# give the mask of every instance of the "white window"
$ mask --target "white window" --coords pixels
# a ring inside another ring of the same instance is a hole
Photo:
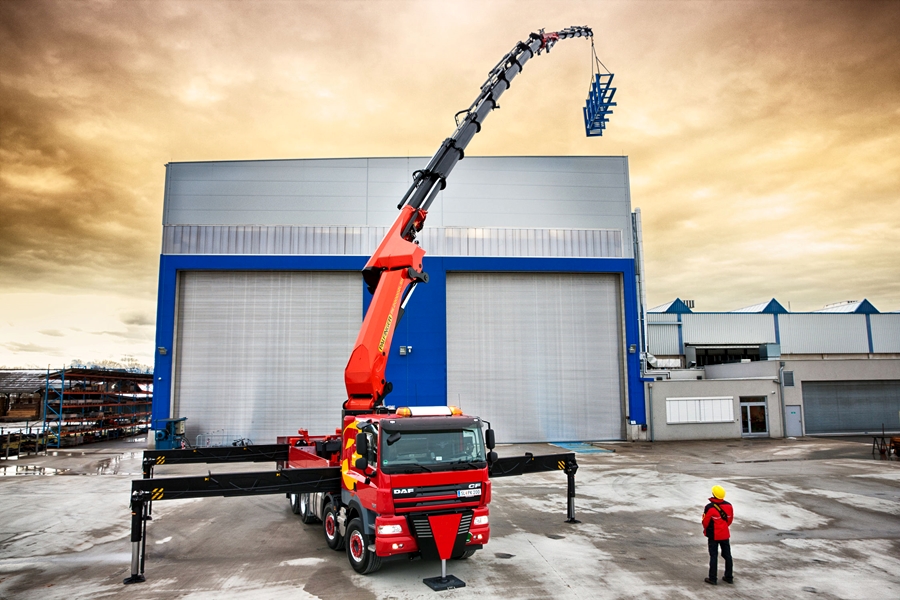
[[[734,421],[734,397],[695,397],[693,398],[666,398],[667,424],[692,423],[722,423]]]

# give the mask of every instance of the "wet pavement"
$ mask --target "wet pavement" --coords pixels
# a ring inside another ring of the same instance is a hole
[[[131,479],[140,477],[141,442],[112,442],[59,451],[55,456],[38,456],[0,462],[0,543],[0,599],[104,598],[267,599],[290,598],[654,598],[900,598],[900,461],[872,458],[870,438],[804,438],[796,440],[742,440],[709,442],[599,443],[611,453],[579,453],[577,525],[565,524],[565,475],[545,473],[493,480],[492,541],[468,561],[452,561],[447,570],[467,583],[467,588],[433,593],[421,579],[441,574],[439,562],[388,562],[379,572],[363,577],[352,571],[344,554],[327,549],[319,526],[304,526],[281,496],[179,500],[154,503],[147,544],[146,582],[126,587],[121,582],[130,573],[129,496]],[[724,485],[737,514],[732,532],[736,584],[713,587],[703,583],[708,558],[699,520],[712,484]],[[260,463],[239,465],[182,465],[156,469],[156,477],[269,468]],[[563,452],[559,447],[539,444],[498,447],[501,455]]]

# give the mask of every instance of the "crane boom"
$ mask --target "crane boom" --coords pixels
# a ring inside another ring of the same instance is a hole
[[[548,52],[561,39],[593,36],[592,29],[584,26],[574,26],[555,32],[532,32],[526,41],[521,41],[497,63],[490,72],[475,101],[466,109],[457,113],[457,128],[449,138],[445,139],[426,167],[413,173],[413,182],[398,206],[400,213],[363,269],[363,278],[373,296],[345,371],[345,381],[348,397],[343,406],[344,415],[363,414],[378,409],[393,386],[385,380],[385,370],[395,328],[416,285],[429,280],[422,263],[425,252],[416,241],[416,235],[423,227],[427,212],[439,191],[445,188],[447,178],[458,161],[463,159],[465,149],[491,111],[499,107],[498,100],[530,59],[544,51]]]

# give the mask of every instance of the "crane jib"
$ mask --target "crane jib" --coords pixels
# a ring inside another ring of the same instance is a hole
[[[363,278],[373,296],[345,372],[345,382],[349,399],[369,399],[369,407],[354,405],[353,411],[377,408],[392,386],[383,378],[394,332],[410,295],[401,296],[409,284],[428,281],[422,263],[425,252],[418,244],[416,238],[438,193],[446,187],[446,181],[456,164],[465,157],[465,149],[482,126],[489,113],[499,107],[499,100],[530,59],[550,50],[559,40],[579,37],[594,38],[590,27],[576,26],[553,32],[540,31],[519,42],[494,66],[469,108],[456,114],[456,128],[452,135],[444,140],[425,168],[414,171],[412,183],[398,205],[400,213],[363,269]],[[606,126],[615,88],[611,88],[612,74],[594,76],[584,113],[586,132],[588,136],[601,135]]]

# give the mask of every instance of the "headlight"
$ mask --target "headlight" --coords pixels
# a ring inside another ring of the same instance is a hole
[[[485,516],[476,516],[473,521],[474,526],[475,525],[487,525],[489,522],[489,518],[486,514]]]
[[[377,533],[380,535],[387,535],[398,534],[402,533],[402,529],[401,525],[397,524],[391,525],[382,525],[377,527]]]

